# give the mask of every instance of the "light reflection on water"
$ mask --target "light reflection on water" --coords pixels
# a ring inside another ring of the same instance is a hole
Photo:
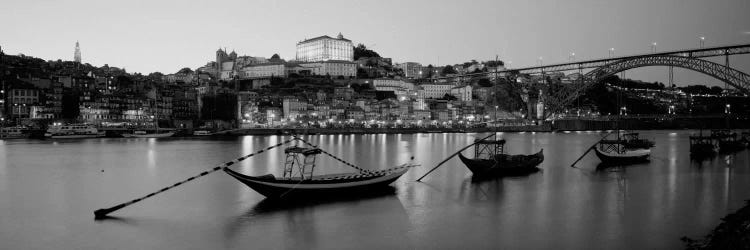
[[[93,222],[92,211],[147,194],[222,163],[286,140],[288,136],[252,136],[224,139],[100,139],[57,141],[14,140],[0,142],[0,242],[9,248],[58,249],[130,249],[185,248],[201,249],[287,248],[345,249],[365,246],[373,248],[587,248],[594,245],[609,248],[681,248],[679,237],[704,235],[727,213],[741,206],[750,196],[749,150],[700,162],[691,161],[687,155],[689,131],[664,131],[642,132],[641,137],[657,140],[651,163],[620,167],[597,169],[598,160],[591,154],[573,168],[569,165],[605,132],[586,131],[582,133],[501,133],[508,142],[506,152],[530,154],[544,147],[545,161],[540,172],[527,176],[472,182],[469,171],[455,158],[420,182],[414,181],[446,157],[484,134],[311,135],[304,138],[347,161],[371,169],[382,169],[405,163],[413,156],[420,167],[412,169],[394,184],[394,193],[360,199],[289,206],[270,203],[258,194],[221,172],[204,177],[117,212],[118,220]],[[251,175],[282,174],[283,146],[235,165],[236,170]],[[321,156],[316,171],[321,174],[353,171],[326,156]]]

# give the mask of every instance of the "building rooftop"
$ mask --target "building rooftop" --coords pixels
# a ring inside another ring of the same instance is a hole
[[[324,36],[321,36],[309,39],[304,40],[300,42],[298,42],[298,44],[310,42],[318,40],[327,39],[338,40],[347,41],[351,42],[351,40],[343,38],[343,36],[339,36],[339,38],[334,38],[326,35],[322,35]]]

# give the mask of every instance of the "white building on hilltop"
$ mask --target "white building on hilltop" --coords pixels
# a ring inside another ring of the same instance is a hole
[[[345,39],[340,32],[336,39],[326,35],[302,41],[297,43],[296,58],[297,62],[318,62],[322,61],[335,60],[353,62],[353,44],[351,40]]]

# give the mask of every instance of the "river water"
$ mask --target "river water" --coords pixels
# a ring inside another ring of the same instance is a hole
[[[187,138],[145,139],[22,140],[0,141],[0,249],[356,249],[363,248],[428,249],[501,248],[524,249],[602,249],[681,248],[680,236],[703,236],[720,222],[720,218],[741,207],[750,196],[750,150],[721,156],[701,162],[691,161],[688,154],[688,136],[696,131],[641,131],[641,136],[657,141],[650,163],[597,170],[598,159],[591,153],[573,168],[569,165],[603,134],[596,132],[548,133],[500,133],[508,142],[505,152],[530,154],[544,148],[545,160],[541,165],[542,171],[521,177],[505,178],[476,183],[471,181],[470,173],[455,157],[420,182],[414,181],[446,157],[484,134],[315,135],[306,138],[333,154],[364,168],[382,169],[408,162],[412,155],[422,166],[412,169],[393,184],[395,191],[388,194],[358,199],[289,206],[264,201],[264,197],[220,171],[206,176],[116,212],[113,219],[95,221],[92,213],[95,209],[112,206],[160,189],[222,163],[287,139],[279,136],[252,136],[218,139]],[[249,175],[281,174],[283,152],[277,149],[242,162],[232,168]],[[316,173],[353,172],[350,168],[322,155]]]

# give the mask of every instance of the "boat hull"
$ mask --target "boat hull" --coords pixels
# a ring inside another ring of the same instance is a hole
[[[53,139],[72,139],[91,138],[104,137],[105,133],[104,132],[100,132],[96,134],[81,134],[63,135],[47,134],[44,136]]]
[[[525,158],[524,160],[518,162],[502,161],[498,161],[486,159],[472,159],[464,157],[463,155],[459,153],[459,158],[469,170],[473,173],[474,177],[482,178],[483,177],[508,176],[528,174],[539,171],[538,165],[544,160],[543,152],[541,149],[538,153],[531,155],[520,156]],[[514,157],[520,157],[518,156],[511,156]]]
[[[634,150],[624,154],[616,154],[608,153],[603,151],[598,148],[595,148],[595,152],[597,156],[602,162],[612,164],[624,164],[645,162],[649,161],[650,154],[650,150],[646,149]]]
[[[142,134],[123,134],[122,136],[126,138],[160,138],[171,137],[176,133],[172,132],[168,132],[166,133],[162,133]]]
[[[0,134],[0,139],[20,139],[29,138],[30,134]]]
[[[370,192],[376,189],[387,187],[391,183],[408,171],[408,166],[403,166],[385,171],[378,171],[371,174],[354,174],[340,175],[330,178],[309,179],[305,180],[295,179],[277,179],[269,175],[265,176],[247,176],[234,171],[228,168],[224,168],[225,172],[249,187],[268,198],[275,199],[308,198],[316,197],[329,198],[338,197],[344,195],[354,195],[366,192]]]
[[[698,157],[715,155],[717,152],[716,147],[712,144],[693,144],[695,145],[691,145],[690,152],[691,156]]]

